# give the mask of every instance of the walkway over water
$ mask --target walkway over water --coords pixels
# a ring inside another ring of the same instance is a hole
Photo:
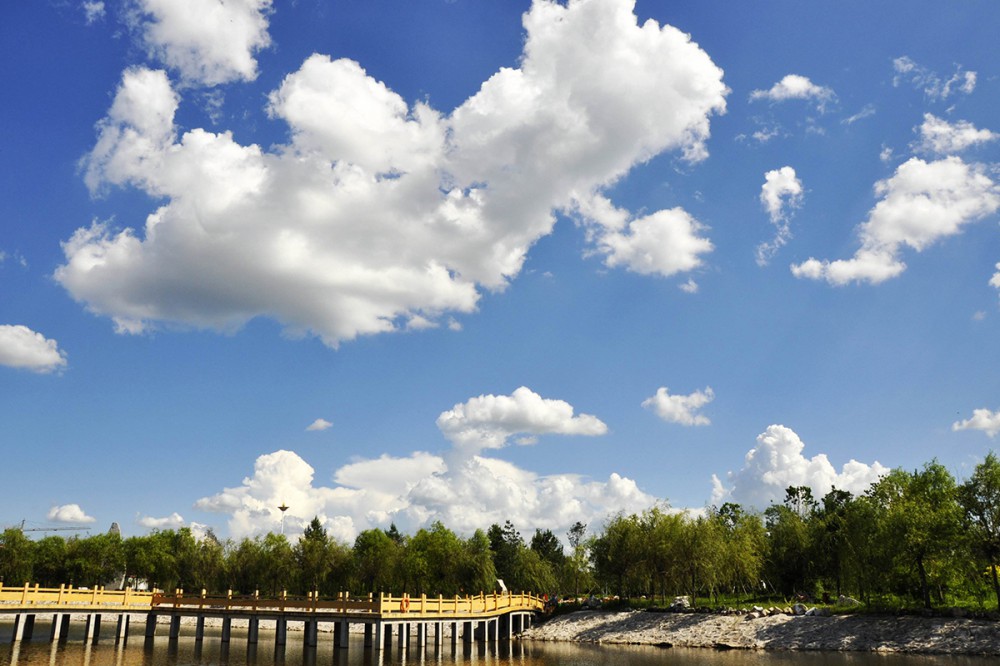
[[[0,615],[15,615],[11,641],[31,640],[37,615],[50,615],[49,640],[66,640],[72,615],[85,615],[84,640],[96,642],[103,637],[102,620],[106,615],[115,618],[115,642],[127,639],[130,619],[137,614],[145,616],[145,638],[154,638],[159,616],[169,617],[169,638],[179,638],[184,617],[194,619],[195,640],[203,640],[206,618],[221,618],[221,641],[230,642],[233,618],[247,621],[247,643],[257,643],[261,619],[274,622],[276,648],[286,645],[288,622],[302,622],[304,646],[317,646],[320,623],[332,623],[334,646],[347,648],[351,623],[364,625],[365,646],[378,650],[390,646],[393,634],[398,635],[400,648],[407,647],[415,629],[417,646],[422,649],[432,637],[435,645],[440,648],[447,634],[455,648],[461,635],[463,642],[509,640],[528,626],[533,616],[544,608],[544,600],[530,594],[499,594],[445,597],[370,595],[358,599],[343,591],[334,599],[325,599],[311,593],[305,597],[290,597],[284,593],[274,598],[261,597],[258,592],[251,596],[188,594],[179,589],[173,594],[98,589],[48,588],[27,585],[17,588],[4,587],[0,582]]]

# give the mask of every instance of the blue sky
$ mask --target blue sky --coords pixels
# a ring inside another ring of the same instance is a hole
[[[938,459],[961,477],[994,446],[1000,427],[1000,139],[999,9],[992,2],[756,3],[373,1],[45,0],[0,8],[0,170],[0,424],[5,488],[0,524],[123,526],[126,534],[191,524],[237,538],[279,528],[282,502],[290,533],[317,514],[340,539],[393,522],[410,531],[437,519],[462,532],[510,518],[521,530],[567,527],[662,503],[691,510],[731,500],[763,508],[789,485],[862,490],[883,471]]]

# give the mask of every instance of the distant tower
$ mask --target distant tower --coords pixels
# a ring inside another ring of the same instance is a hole
[[[285,512],[290,508],[283,502],[278,508],[281,512],[281,534],[284,535],[284,524]]]
[[[118,522],[112,522],[111,526],[107,534],[119,537],[121,537],[121,531],[120,526]]]

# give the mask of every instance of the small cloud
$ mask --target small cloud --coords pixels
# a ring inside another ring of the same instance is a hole
[[[765,174],[765,181],[761,189],[760,200],[776,230],[776,236],[769,242],[763,243],[757,247],[757,264],[764,267],[783,245],[792,237],[789,219],[792,211],[800,207],[803,199],[803,187],[793,167],[785,166],[780,169],[769,171]]]
[[[543,398],[526,387],[520,387],[510,395],[481,395],[456,405],[450,410],[442,413],[437,420],[438,429],[459,449],[473,453],[486,449],[503,448],[513,436],[530,437],[546,434],[579,435],[593,436],[606,434],[607,426],[595,416],[584,414],[575,415],[573,406],[562,400]]]
[[[101,1],[85,1],[81,4],[84,12],[86,24],[89,26],[104,18],[105,14],[105,3]]]
[[[710,386],[703,391],[695,391],[688,395],[670,395],[666,387],[660,387],[655,395],[643,401],[642,406],[648,409],[652,409],[663,421],[689,426],[699,426],[708,425],[712,422],[707,417],[696,412],[714,399],[714,393]]]
[[[699,290],[699,284],[690,277],[687,281],[679,285],[679,289],[686,293],[691,294],[697,293]]]
[[[987,129],[978,129],[968,121],[958,121],[954,123],[950,123],[927,112],[919,129],[920,139],[915,148],[926,153],[933,153],[941,155],[954,154],[974,146],[997,140],[1000,135]]]
[[[850,125],[865,118],[875,115],[876,110],[873,104],[867,104],[859,112],[843,120],[842,123],[845,124]]]
[[[63,523],[92,523],[97,520],[93,517],[87,515],[79,505],[74,503],[58,506],[53,506],[49,511],[47,515],[48,520]]]
[[[175,512],[170,515],[165,517],[157,518],[149,516],[142,516],[136,519],[137,524],[148,529],[177,529],[184,526],[185,522],[182,516]]]
[[[973,314],[972,319],[977,322],[985,320],[987,313],[984,311],[978,311]]]
[[[984,432],[991,438],[1000,432],[1000,410],[994,412],[984,408],[985,409],[974,409],[972,418],[961,421],[952,424],[952,431],[967,430],[978,430]]]
[[[322,431],[331,428],[333,424],[329,421],[322,418],[318,418],[306,428],[306,431]]]
[[[450,317],[447,322],[447,326],[449,330],[456,332],[462,331],[463,329],[462,323],[452,317]]]
[[[909,82],[914,88],[922,90],[927,98],[938,100],[944,100],[956,93],[970,94],[974,91],[977,81],[977,73],[973,71],[964,71],[961,67],[956,65],[956,70],[950,78],[944,79],[936,73],[917,63],[907,56],[903,56],[893,60],[893,66],[896,73],[893,80],[893,85],[897,87],[905,82]]]
[[[781,102],[789,100],[806,100],[815,102],[817,109],[821,112],[825,110],[825,105],[837,97],[831,88],[814,84],[809,78],[795,74],[788,74],[780,81],[767,90],[753,90],[750,96],[750,101],[765,100],[773,102]]]
[[[66,354],[58,348],[58,343],[22,325],[0,325],[0,365],[21,369],[44,374],[63,369],[67,365]]]
[[[888,146],[883,145],[879,155],[879,159],[884,163],[886,163],[892,160],[894,156],[894,152],[892,148]]]

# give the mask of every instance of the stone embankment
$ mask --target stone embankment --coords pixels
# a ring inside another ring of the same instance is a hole
[[[777,613],[729,614],[690,613],[580,611],[555,617],[526,631],[521,638],[536,640],[736,649],[896,652],[903,653],[985,655],[1000,655],[1000,623],[988,620],[903,616],[895,617],[854,614],[831,616]]]

